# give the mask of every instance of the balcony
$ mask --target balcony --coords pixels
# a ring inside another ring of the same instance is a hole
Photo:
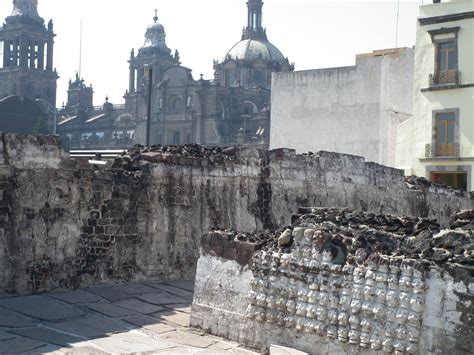
[[[461,154],[460,144],[456,143],[454,144],[437,145],[435,144],[425,144],[425,159],[434,159],[455,158],[459,158]]]
[[[429,76],[429,86],[425,88],[421,88],[421,92],[429,92],[434,91],[454,89],[467,88],[474,87],[474,83],[461,84],[461,72],[457,70],[448,70],[450,71],[445,71],[437,73],[431,74]]]
[[[451,85],[460,85],[461,83],[461,72],[458,70],[445,70],[447,71],[442,71],[432,74],[429,75],[429,85],[431,88],[436,87],[441,87]]]

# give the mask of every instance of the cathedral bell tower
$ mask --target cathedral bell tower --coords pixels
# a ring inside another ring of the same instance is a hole
[[[248,12],[248,24],[243,33],[242,40],[250,39],[254,39],[267,40],[266,31],[262,26],[262,22],[263,4],[262,0],[250,0],[247,2]]]
[[[3,49],[3,56],[0,60],[0,99],[5,96],[16,95],[34,100],[43,99],[52,105],[56,107],[56,90],[58,76],[53,66],[53,54],[54,40],[53,23],[51,19],[46,26],[43,19],[39,16],[37,8],[38,0],[13,0],[13,10],[11,15],[6,18],[4,26],[0,28],[0,44]]]

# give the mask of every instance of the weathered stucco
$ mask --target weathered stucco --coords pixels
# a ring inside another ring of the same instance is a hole
[[[112,167],[104,170],[93,169],[86,161],[69,159],[58,147],[56,137],[2,134],[0,160],[0,292],[13,293],[41,292],[59,287],[81,287],[94,284],[157,279],[193,278],[199,253],[200,237],[212,229],[230,228],[250,232],[278,227],[290,224],[290,215],[300,205],[348,207],[377,212],[404,214],[435,218],[446,224],[451,210],[473,207],[472,195],[428,187],[417,190],[407,189],[401,171],[367,163],[359,157],[323,152],[313,156],[297,156],[294,151],[280,150],[273,152],[231,149],[228,153],[201,157],[150,151],[139,151],[116,161]]]
[[[413,61],[413,50],[408,48],[376,51],[370,54],[357,56],[356,66],[312,70],[290,73],[274,73],[272,81],[272,94],[270,148],[293,148],[299,153],[323,150],[363,156],[366,160],[395,167],[396,134],[398,124],[406,120],[412,113]]]

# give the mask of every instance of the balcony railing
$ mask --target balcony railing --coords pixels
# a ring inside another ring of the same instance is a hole
[[[114,110],[121,110],[125,108],[125,104],[114,104],[113,107]],[[104,109],[103,105],[99,106],[95,106],[93,107],[94,111],[100,112],[105,110]]]
[[[460,157],[460,146],[459,142],[454,144],[439,145],[435,144],[425,144],[425,158],[431,159],[438,158],[444,158],[442,157],[451,158],[456,158]]]
[[[449,85],[460,85],[461,83],[461,72],[457,70],[449,70],[447,71],[441,71],[437,73],[431,74],[429,76],[429,86],[431,87],[435,87]]]

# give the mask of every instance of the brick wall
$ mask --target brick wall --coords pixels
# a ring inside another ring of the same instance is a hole
[[[0,277],[0,293],[32,293],[59,288],[83,287],[94,284],[137,281],[147,279],[194,278],[201,237],[210,230],[229,228],[245,232],[269,229],[290,224],[290,216],[300,205],[348,207],[378,212],[436,217],[446,224],[450,210],[474,206],[472,196],[454,191],[430,188],[415,191],[406,189],[401,171],[363,162],[363,158],[323,152],[316,156],[301,156],[287,150],[268,152],[255,150],[237,150],[231,159],[218,160],[211,157],[189,157],[170,154],[138,154],[133,158],[122,159],[107,170],[93,170],[86,161],[71,161],[59,147],[56,137],[3,134],[0,149]]]

